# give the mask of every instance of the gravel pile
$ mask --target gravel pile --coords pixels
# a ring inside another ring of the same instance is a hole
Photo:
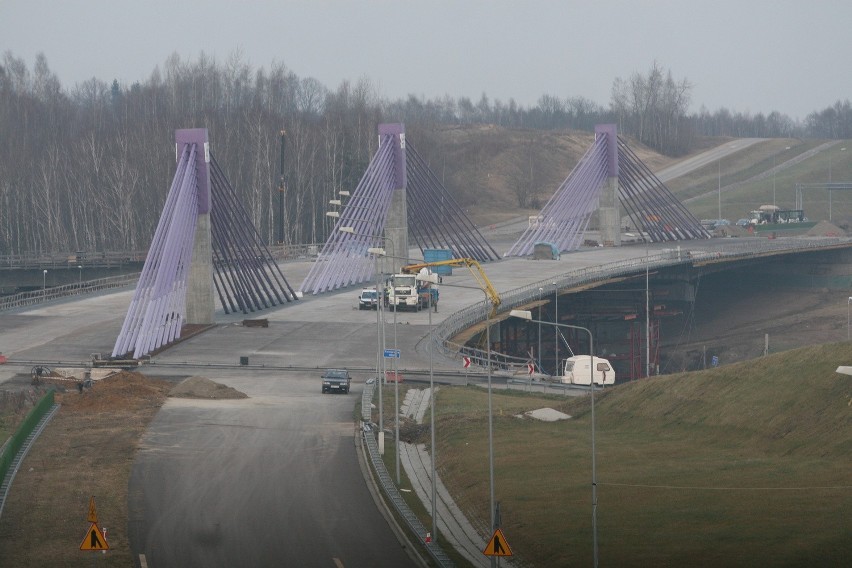
[[[247,398],[247,395],[230,387],[215,382],[207,378],[198,376],[194,376],[186,379],[171,390],[168,395],[169,397],[182,398],[205,399],[238,399]]]

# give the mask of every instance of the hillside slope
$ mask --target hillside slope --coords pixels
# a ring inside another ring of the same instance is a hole
[[[714,370],[658,377],[609,388],[596,395],[597,520],[601,566],[846,566],[852,552],[848,511],[852,508],[852,473],[848,467],[852,446],[852,378],[834,373],[837,365],[852,363],[852,344],[842,343],[804,348]],[[590,442],[590,398],[554,397],[548,404],[574,418],[550,424],[523,418],[523,413],[541,407],[540,395],[500,394],[495,395],[495,478],[503,519],[502,528],[519,560],[528,566],[571,566],[591,563]],[[488,455],[480,442],[487,427],[486,394],[443,389],[437,402],[440,474],[454,496],[480,519],[487,519],[488,471],[482,466]],[[527,407],[519,409],[521,396],[528,396]]]
[[[594,134],[581,131],[547,131],[512,129],[492,125],[447,126],[432,130],[419,129],[414,126],[408,128],[407,139],[428,162],[433,171],[444,184],[477,225],[481,225],[498,222],[509,218],[535,213],[543,207],[594,142]],[[630,146],[653,171],[674,161],[632,142]]]

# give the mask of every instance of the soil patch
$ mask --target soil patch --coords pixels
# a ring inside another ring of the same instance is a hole
[[[186,379],[176,386],[169,392],[168,396],[178,398],[205,399],[240,399],[247,398],[246,394],[236,390],[231,387],[217,383],[207,378],[198,376],[194,376]]]
[[[56,393],[55,399],[62,407],[36,442],[17,473],[0,520],[0,566],[30,567],[87,565],[96,560],[99,566],[134,566],[127,535],[129,475],[140,437],[165,400],[172,383],[146,377],[138,373],[122,372],[96,383],[81,393],[76,388]],[[89,499],[95,497],[100,528],[106,528],[110,549],[107,553],[79,551],[79,547],[90,526],[87,519]]]

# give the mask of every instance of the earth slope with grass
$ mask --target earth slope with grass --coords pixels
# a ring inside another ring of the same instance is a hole
[[[659,377],[610,388],[596,395],[596,425],[599,551],[601,566],[844,566],[852,556],[850,513],[852,506],[852,377],[835,373],[836,366],[852,363],[852,344],[835,344],[805,348],[712,370]],[[541,397],[516,394],[494,396],[495,487],[506,537],[525,566],[583,566],[592,562],[590,398],[551,400],[548,405],[573,417],[569,420],[550,422],[517,419],[514,414],[542,407]],[[482,441],[487,425],[485,394],[473,388],[441,389],[438,400],[439,473],[468,514],[479,520],[488,518],[487,449]]]

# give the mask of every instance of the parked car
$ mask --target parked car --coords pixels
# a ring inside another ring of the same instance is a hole
[[[322,393],[341,392],[345,394],[349,393],[351,385],[351,377],[347,369],[327,369],[322,376]]]
[[[379,296],[375,287],[371,288],[363,288],[359,296],[359,310],[372,309],[377,309],[378,306]]]

